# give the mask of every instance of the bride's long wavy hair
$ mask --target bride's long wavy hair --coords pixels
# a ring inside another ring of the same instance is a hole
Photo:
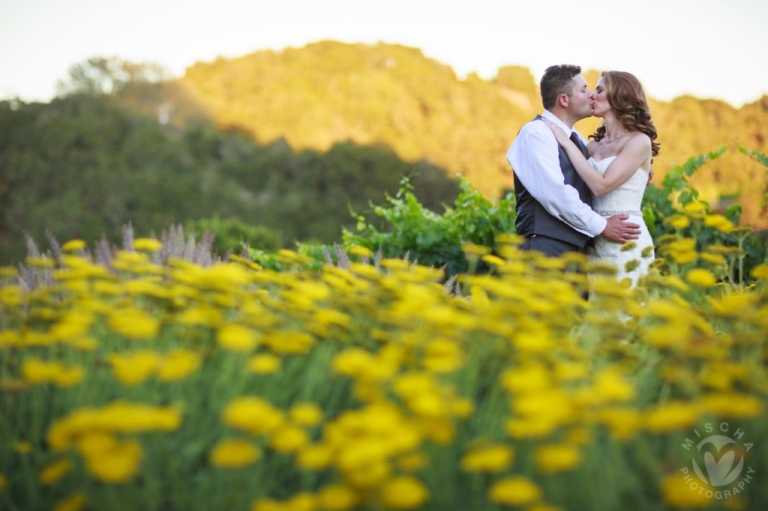
[[[628,131],[638,131],[644,133],[651,139],[652,147],[652,156],[658,156],[660,144],[654,141],[657,137],[657,131],[651,118],[650,111],[644,91],[638,79],[633,75],[627,72],[613,71],[605,71],[601,75],[604,81],[608,101],[617,118]],[[599,141],[606,136],[606,129],[603,122],[589,138]]]

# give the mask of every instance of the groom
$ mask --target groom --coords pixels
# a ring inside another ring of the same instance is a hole
[[[523,127],[507,153],[507,159],[514,171],[514,186],[517,202],[516,232],[527,239],[520,248],[527,250],[537,250],[553,257],[569,252],[585,252],[585,247],[592,238],[602,235],[618,243],[638,239],[641,231],[638,224],[624,222],[629,216],[618,215],[605,219],[592,210],[593,194],[575,170],[569,159],[546,124],[538,119],[543,117],[570,133],[571,139],[581,150],[585,157],[589,157],[584,139],[572,127],[577,121],[591,116],[593,94],[588,88],[579,66],[559,65],[547,68],[540,82],[540,91],[545,112]]]

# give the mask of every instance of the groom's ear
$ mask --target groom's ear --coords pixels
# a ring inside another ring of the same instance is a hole
[[[570,98],[567,94],[561,93],[560,95],[559,93],[557,100],[557,104],[562,107],[567,109],[569,105]]]

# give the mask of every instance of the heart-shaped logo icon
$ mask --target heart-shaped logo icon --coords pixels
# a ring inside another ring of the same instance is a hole
[[[694,470],[701,480],[712,486],[716,487],[728,485],[738,478],[743,468],[744,460],[742,455],[736,460],[737,453],[732,449],[725,447],[735,443],[734,439],[720,435],[716,435],[705,438],[698,444],[697,449],[701,452],[703,448],[711,444],[714,448],[714,453],[711,449],[704,453],[703,457],[706,476],[694,458],[693,463]]]

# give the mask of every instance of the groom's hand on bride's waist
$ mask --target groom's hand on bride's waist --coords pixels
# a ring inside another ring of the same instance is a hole
[[[630,217],[627,215],[616,215],[607,219],[607,223],[605,228],[601,234],[612,241],[619,243],[626,243],[626,242],[638,239],[641,233],[640,225],[639,224],[624,221]]]

